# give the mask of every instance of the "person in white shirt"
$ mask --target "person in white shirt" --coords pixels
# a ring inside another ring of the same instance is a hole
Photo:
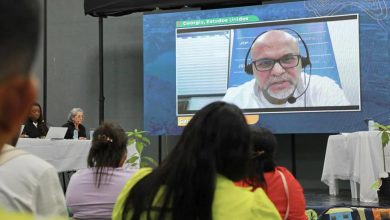
[[[67,215],[64,196],[59,181],[58,175],[54,167],[41,159],[6,144],[11,142],[15,136],[19,136],[20,126],[26,119],[36,98],[37,93],[35,81],[29,73],[38,44],[39,32],[39,5],[37,0],[14,0],[10,1],[0,1],[0,219],[32,219],[33,216],[25,213],[44,216],[63,216]],[[10,212],[22,212],[25,214],[8,213]]]
[[[0,165],[0,207],[7,210],[31,213],[42,216],[68,216],[64,195],[59,180],[57,170],[50,164],[34,155],[22,151],[10,145],[4,145],[2,151],[1,150],[0,161],[1,164],[1,159],[9,156],[6,154],[17,154],[5,162]]]
[[[343,91],[333,79],[316,75],[307,74],[302,71],[304,66],[311,65],[308,57],[303,57],[300,55],[298,39],[293,36],[289,33],[283,30],[272,30],[259,35],[254,41],[248,54],[251,53],[252,61],[246,67],[246,72],[253,74],[254,79],[237,87],[229,88],[222,100],[228,102],[235,104],[243,109],[260,108],[306,107],[313,106],[345,106],[350,104]],[[304,48],[307,50],[306,43]]]

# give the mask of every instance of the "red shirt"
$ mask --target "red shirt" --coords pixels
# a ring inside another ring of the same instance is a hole
[[[279,166],[275,168],[284,174],[287,183],[289,195],[289,202],[290,208],[288,216],[288,220],[306,220],[305,209],[306,207],[304,195],[302,187],[292,174],[284,167]],[[287,209],[287,197],[281,176],[279,172],[274,171],[264,173],[265,182],[266,182],[265,186],[263,189],[274,204],[278,210],[283,220]],[[241,181],[236,183],[237,186],[247,187],[253,185],[257,186],[260,184],[256,184],[248,185],[245,181]]]

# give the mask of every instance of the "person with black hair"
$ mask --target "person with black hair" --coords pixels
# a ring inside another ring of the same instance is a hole
[[[277,149],[277,141],[274,135],[268,130],[264,128],[252,128],[251,135],[251,139],[254,151],[251,162],[252,163],[251,172],[245,180],[236,183],[236,185],[244,187],[251,187],[253,191],[262,187],[268,196],[275,205],[283,219],[296,220],[303,220],[307,219],[305,212],[306,205],[302,187],[292,174],[284,167],[276,165],[274,157]]]
[[[21,137],[30,138],[40,138],[46,136],[48,129],[42,115],[42,110],[41,106],[37,103],[34,103],[31,109],[28,119],[25,124],[24,128],[22,132]]]
[[[29,73],[37,49],[39,34],[39,3],[35,0],[14,0],[10,1],[0,0],[0,7],[0,218],[9,220],[16,219],[34,219],[30,214],[44,216],[67,216],[65,200],[56,169],[50,164],[35,156],[7,144],[15,137],[19,135],[20,126],[26,119],[37,96],[36,81]],[[25,213],[23,214],[8,213],[3,210]]]
[[[121,190],[127,181],[133,174],[133,170],[128,170],[122,167],[125,161],[127,153],[127,136],[120,126],[108,123],[103,123],[94,133],[91,148],[87,159],[88,169],[82,169],[73,174],[69,183],[66,194],[66,202],[75,219],[111,219],[112,211],[115,201]]]
[[[251,149],[249,141],[250,137],[249,128],[240,109],[234,105],[222,102],[215,102],[206,106],[196,113],[184,130],[177,144],[160,166],[153,170],[149,168],[142,169],[129,180],[119,196],[114,208],[112,219],[116,220],[163,219],[180,220],[184,219],[188,220],[251,219],[281,219],[279,214],[262,189],[257,190],[253,193],[249,191],[235,186],[233,182],[241,179],[246,175]]]

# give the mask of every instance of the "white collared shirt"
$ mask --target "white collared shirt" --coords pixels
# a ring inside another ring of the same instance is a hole
[[[291,104],[287,102],[283,104],[278,105],[270,103],[266,100],[263,94],[256,94],[256,80],[255,78],[239,86],[229,88],[221,101],[232,103],[243,109],[270,108],[297,107],[327,106],[347,106],[351,104],[347,99],[343,91],[335,81],[327,77],[312,75],[310,81],[310,83],[305,93],[301,97],[297,98],[296,102]],[[302,94],[303,88],[295,90],[294,97],[297,97]]]

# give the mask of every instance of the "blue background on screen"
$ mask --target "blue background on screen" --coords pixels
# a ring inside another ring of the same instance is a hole
[[[353,112],[315,112],[264,114],[260,115],[260,120],[257,126],[264,126],[276,133],[326,133],[349,132],[361,130],[367,130],[366,119],[372,118],[376,121],[386,124],[390,124],[390,60],[389,56],[390,48],[390,18],[387,17],[390,1],[353,1],[349,0],[329,1],[325,6],[316,0],[300,2],[273,4],[249,7],[222,9],[203,11],[193,11],[144,15],[144,129],[155,135],[176,135],[181,133],[182,128],[177,126],[176,106],[175,69],[176,63],[175,51],[176,29],[176,21],[248,15],[256,15],[263,21],[268,21],[321,16],[351,14],[359,13],[361,98],[361,111]],[[229,78],[230,84],[245,80],[246,75]],[[333,71],[329,76],[339,82],[337,71]],[[258,30],[257,34],[248,32],[244,34],[258,35]],[[334,57],[328,61],[334,63]]]

